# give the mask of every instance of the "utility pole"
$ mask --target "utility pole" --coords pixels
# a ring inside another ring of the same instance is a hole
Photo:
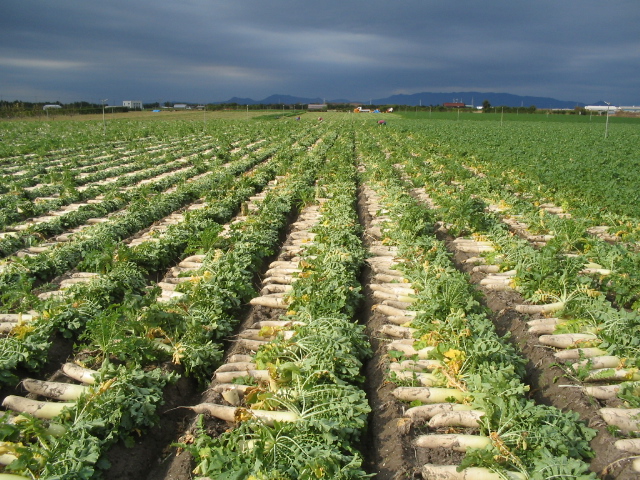
[[[103,120],[103,135],[106,135],[106,129],[105,110],[105,102],[109,99],[104,99],[102,100]]]

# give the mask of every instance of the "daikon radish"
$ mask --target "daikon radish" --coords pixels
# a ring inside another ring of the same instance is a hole
[[[288,292],[292,290],[292,285],[274,284],[267,284],[260,291],[261,295],[265,295],[275,293],[283,293]]]
[[[27,477],[25,477],[20,475],[4,473],[0,473],[0,480],[31,480]]]
[[[396,275],[392,275],[380,273],[377,273],[373,275],[374,280],[381,282],[389,283],[393,284],[393,282],[398,282],[397,285],[405,285],[409,283],[407,279],[404,278],[400,272],[396,272]]]
[[[79,385],[67,383],[43,381],[34,379],[27,378],[22,381],[22,385],[28,392],[49,398],[66,401],[73,401],[78,399],[83,394],[88,392],[89,387],[83,385]]]
[[[418,400],[424,403],[443,403],[448,401],[447,399],[451,398],[457,401],[462,401],[465,396],[464,392],[457,389],[432,387],[398,387],[391,392],[395,397],[402,401],[410,402]]]
[[[388,316],[387,315],[386,320],[392,324],[396,325],[405,326],[412,321],[416,317],[400,316]]]
[[[30,321],[35,317],[30,314],[16,313],[18,314],[0,314],[0,322],[17,323]]]
[[[413,381],[417,381],[421,386],[429,387],[437,385],[442,384],[442,380],[436,376],[430,373],[409,371],[395,371],[394,373],[399,380]]]
[[[555,303],[536,305],[527,305],[523,304],[515,306],[515,310],[520,313],[527,314],[535,314],[550,313],[555,312],[560,310],[565,307],[565,302],[560,301]]]
[[[298,262],[288,261],[274,261],[269,264],[270,269],[271,268],[277,268],[281,267],[290,268],[294,268],[299,269],[299,264]]]
[[[273,268],[266,271],[265,274],[266,277],[273,276],[289,275],[299,273],[303,271],[299,268]]]
[[[429,421],[429,427],[434,429],[444,427],[450,427],[455,426],[471,428],[479,427],[479,420],[484,414],[484,412],[477,410],[470,410],[466,411],[456,411],[446,412],[434,415]]]
[[[219,382],[228,383],[232,382],[234,379],[242,377],[247,376],[251,377],[259,381],[270,381],[270,376],[267,370],[259,370],[254,369],[250,370],[241,371],[241,370],[234,371],[216,372],[214,379]]]
[[[251,328],[260,329],[266,327],[277,327],[282,328],[294,326],[301,326],[305,325],[305,322],[285,320],[262,320],[264,321],[259,321],[253,324]]]
[[[382,301],[382,305],[388,306],[394,308],[401,310],[408,310],[411,306],[413,302],[405,302],[397,300],[386,299]]]
[[[285,339],[290,339],[294,336],[296,332],[292,330],[284,330],[276,328],[269,328],[265,329],[246,329],[241,332],[238,336],[241,338],[252,340],[260,340],[271,339],[275,337],[276,335],[281,333]]]
[[[265,278],[263,285],[273,284],[277,284],[290,285],[294,283],[299,278],[288,275],[276,275]]]
[[[640,408],[633,409],[615,408],[601,408],[599,411],[602,417],[608,425],[615,426],[619,428],[624,434],[629,434],[632,432],[640,430],[640,420],[637,418],[631,418],[640,416]]]
[[[413,295],[417,292],[407,284],[403,284],[406,286],[402,286],[402,284],[385,283],[383,284],[371,284],[370,286],[371,290],[394,294],[399,295]]]
[[[532,326],[527,329],[528,333],[535,335],[549,335],[554,333],[557,327],[555,324],[548,323],[550,324],[541,324]]]
[[[591,370],[584,380],[588,382],[607,380],[630,381],[640,381],[640,373],[638,373],[637,369],[627,369],[606,368]]]
[[[514,472],[508,471],[503,474],[491,471],[487,468],[479,467],[470,467],[458,472],[456,465],[444,465],[424,464],[421,469],[421,474],[424,480],[505,480],[505,474],[507,480],[526,480],[527,476],[519,472]]]
[[[486,264],[482,265],[478,265],[472,268],[472,272],[489,273],[496,273],[500,272],[500,266],[498,265],[489,264]]]
[[[248,350],[252,351],[256,351],[263,345],[269,342],[265,340],[240,339],[236,341],[237,345]]]
[[[229,362],[222,365],[217,369],[216,369],[215,373],[223,372],[238,371],[245,371],[257,368],[256,367],[256,364],[250,361],[238,361],[236,362]]]
[[[70,408],[75,406],[75,402],[48,402],[38,401],[19,396],[9,395],[3,400],[2,404],[5,408],[13,410],[17,412],[26,413],[30,414],[38,418],[47,419],[51,419],[61,414],[65,407]]]
[[[421,359],[427,359],[432,351],[436,347],[426,347],[417,351],[411,344],[406,343],[402,343],[402,340],[395,340],[386,345],[387,351],[394,350],[401,352],[405,355],[410,356],[416,356]],[[402,339],[405,340],[414,340],[412,339]]]
[[[596,335],[588,333],[584,334],[576,333],[566,333],[568,334],[546,335],[539,336],[539,341],[541,344],[559,348],[569,348],[581,345],[589,346],[588,344],[600,343],[600,341]]]
[[[592,369],[617,368],[620,364],[620,358],[616,356],[605,355],[603,356],[598,356],[589,358],[573,364],[573,368],[577,369],[581,367],[589,367]]]
[[[98,372],[97,371],[85,368],[73,363],[68,362],[63,365],[62,368],[63,373],[69,377],[82,383],[91,385],[95,383],[95,376]]]
[[[410,418],[412,422],[426,421],[438,414],[454,411],[472,410],[471,405],[452,403],[433,403],[409,408],[405,411],[404,416]]]
[[[208,414],[215,417],[229,422],[242,421],[254,417],[261,420],[267,425],[271,426],[276,422],[297,422],[300,418],[296,413],[288,411],[278,411],[256,410],[246,409],[238,407],[221,405],[212,403],[203,403],[193,406],[182,407],[187,408],[199,414]]]
[[[408,327],[404,327],[396,325],[383,325],[379,330],[379,334],[385,335],[396,338],[412,338],[414,333],[416,329]]]
[[[461,452],[465,452],[469,449],[474,448],[484,448],[492,443],[489,437],[478,435],[448,434],[430,434],[428,435],[421,435],[416,438],[414,443],[417,447],[428,448],[446,448]]]
[[[469,264],[482,265],[486,264],[486,258],[482,257],[471,257],[467,259],[463,262]]]
[[[591,348],[581,348],[569,349],[562,351],[555,352],[554,355],[556,358],[566,360],[574,360],[582,358],[589,358],[593,357],[606,355],[608,353],[606,351],[599,348],[589,347]]]
[[[404,310],[392,307],[385,305],[376,305],[371,309],[377,311],[385,315],[392,316],[406,316],[415,317],[418,312],[410,310]]]
[[[183,261],[188,262],[194,262],[201,263],[205,260],[206,256],[207,255],[201,254],[197,255],[192,255],[184,259],[183,260]]]
[[[392,363],[389,369],[397,371],[403,370],[408,371],[432,371],[438,368],[444,366],[442,362],[438,360],[432,360],[425,359],[421,360],[406,360],[399,363]]]
[[[222,393],[229,390],[236,390],[243,395],[246,391],[257,387],[255,386],[238,384],[226,383],[219,383],[212,386],[211,389],[218,393]]]
[[[543,318],[530,320],[526,322],[528,326],[533,327],[533,326],[546,325],[556,325],[561,321],[557,318],[553,317],[548,317],[550,318]]]
[[[493,284],[484,285],[484,288],[488,290],[495,291],[513,291],[516,289],[509,284],[501,283],[491,283]]]
[[[631,465],[633,471],[640,473],[640,458],[636,458],[632,460]]]
[[[632,453],[640,456],[640,438],[633,438],[629,439],[616,440],[615,447],[620,450]]]
[[[241,354],[232,354],[227,360],[228,363],[245,362],[251,362],[253,361],[253,357],[251,355]]]
[[[182,261],[182,262],[178,263],[178,267],[186,269],[193,269],[195,270],[201,268],[204,264],[200,262]]]
[[[604,386],[586,386],[582,388],[583,392],[588,395],[600,400],[607,400],[616,398],[618,393],[620,389],[620,385],[606,385]]]
[[[249,303],[255,306],[262,306],[270,308],[282,309],[286,310],[288,308],[288,304],[284,297],[263,296],[252,298]]]
[[[10,333],[12,330],[18,326],[18,323],[12,322],[0,322],[0,333]]]

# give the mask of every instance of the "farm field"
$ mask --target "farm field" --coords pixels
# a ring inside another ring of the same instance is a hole
[[[0,478],[173,480],[200,479],[465,479],[631,479],[640,476],[640,125],[636,119],[611,118],[604,138],[604,117],[548,119],[541,115],[430,114],[406,112],[399,114],[303,114],[300,121],[275,112],[157,115],[88,120],[12,121],[0,124]]]

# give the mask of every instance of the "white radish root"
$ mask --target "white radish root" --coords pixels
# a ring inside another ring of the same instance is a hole
[[[520,313],[527,314],[535,314],[550,313],[558,311],[565,307],[565,302],[555,302],[555,303],[536,305],[526,305],[524,304],[515,306],[515,310]]]
[[[620,450],[631,453],[635,454],[640,455],[640,438],[633,438],[631,439],[622,439],[615,442],[615,447]]]
[[[29,392],[38,395],[53,399],[67,401],[75,401],[83,394],[88,392],[89,387],[83,385],[79,385],[66,383],[45,381],[27,378],[22,381],[23,387]]]
[[[428,448],[446,448],[461,452],[465,452],[469,449],[474,448],[478,448],[482,449],[491,444],[490,438],[485,436],[479,435],[449,434],[431,434],[427,435],[421,435],[416,438],[414,443],[417,447]]]
[[[589,344],[599,343],[598,337],[596,335],[588,333],[565,333],[567,334],[545,335],[539,336],[539,341],[541,344],[559,348],[568,348],[577,347],[581,345],[586,346],[590,346]]]
[[[421,469],[421,474],[424,480],[505,480],[505,476],[482,467],[470,467],[465,469],[460,472],[457,471],[457,465],[443,465],[425,464]],[[527,476],[519,472],[509,472],[505,472],[507,480],[526,480]]]
[[[456,389],[432,387],[398,387],[391,392],[395,397],[402,401],[410,402],[418,400],[424,403],[444,403],[451,399],[455,401],[461,401],[465,398],[465,393]]]
[[[477,428],[479,425],[479,420],[484,414],[484,412],[477,410],[469,410],[467,411],[456,411],[446,412],[434,415],[429,421],[429,427],[435,429],[445,427],[458,427]]]
[[[620,385],[607,385],[605,386],[586,386],[582,388],[583,392],[588,395],[600,400],[607,400],[616,398],[618,393],[620,389]]]
[[[554,355],[556,358],[566,360],[576,360],[582,358],[591,358],[593,357],[607,355],[606,351],[599,348],[590,347],[588,348],[581,348],[569,349],[561,351],[555,352]]]
[[[422,386],[429,387],[437,385],[442,383],[442,380],[436,376],[432,374],[428,373],[411,371],[395,371],[394,373],[399,380],[403,380],[417,382]]]
[[[97,371],[85,368],[73,363],[68,362],[63,365],[61,369],[66,376],[73,379],[85,384],[93,385],[95,382],[95,376],[98,372]]]
[[[405,411],[404,416],[410,418],[412,422],[423,422],[428,420],[438,414],[455,411],[473,410],[470,405],[453,403],[434,403],[432,404],[422,405],[410,408]]]
[[[233,406],[228,406],[211,403],[204,403],[193,406],[184,407],[200,414],[207,414],[229,422],[243,421],[254,417],[261,420],[267,425],[271,426],[276,422],[295,422],[299,420],[299,416],[293,412],[283,411],[251,410]]]
[[[640,430],[640,420],[637,418],[632,418],[640,415],[640,409],[609,408],[601,408],[599,411],[602,417],[608,425],[615,426],[619,428],[624,434],[628,434],[632,432]]]
[[[5,408],[13,410],[17,412],[27,413],[41,419],[51,419],[61,414],[64,408],[71,408],[75,406],[75,402],[48,402],[38,401],[19,396],[9,395],[3,400],[2,404]]]

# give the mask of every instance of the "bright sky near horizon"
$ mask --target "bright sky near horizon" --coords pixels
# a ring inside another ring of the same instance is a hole
[[[588,103],[604,100],[617,105],[640,105],[640,2],[636,0],[540,0],[533,2],[506,0],[345,0],[304,1],[300,0],[107,0],[99,2],[70,0],[3,0],[0,12],[0,98],[6,100],[70,102],[80,100],[121,104],[121,100],[205,102],[225,101],[234,96],[259,100],[273,94],[363,101],[403,93],[464,91],[503,92]]]

